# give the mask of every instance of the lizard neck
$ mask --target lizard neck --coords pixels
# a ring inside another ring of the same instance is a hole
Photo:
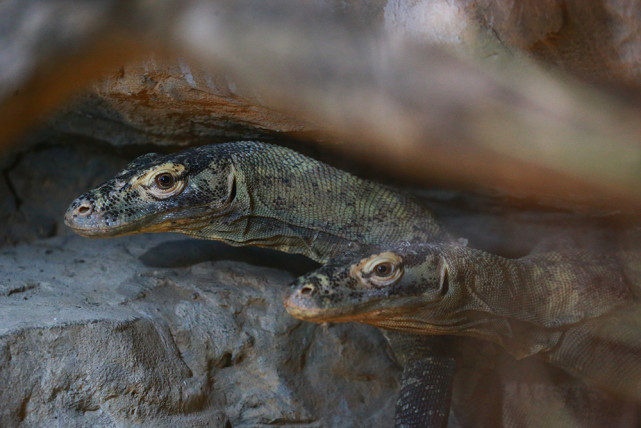
[[[550,349],[557,344],[563,331],[584,320],[597,317],[625,303],[631,296],[629,288],[622,275],[620,267],[614,258],[595,253],[581,252],[555,252],[535,254],[519,259],[509,259],[470,249],[464,249],[453,264],[459,267],[455,274],[457,283],[461,284],[464,304],[458,306],[457,313],[464,314],[471,327],[467,333],[488,335],[518,358]]]
[[[440,239],[445,235],[433,218],[431,212],[404,193],[379,184],[364,180],[282,147],[262,145],[259,152],[237,152],[232,157],[236,175],[237,192],[233,216],[226,220],[231,229],[221,238],[234,245],[257,245],[271,247],[282,251],[300,253],[322,263],[347,250],[389,243],[420,243]],[[205,228],[196,232],[203,238],[211,238],[212,233]]]
[[[473,250],[475,254],[464,262],[468,265],[466,284],[476,299],[497,315],[514,318],[518,320],[547,328],[557,328],[576,323],[585,319],[599,316],[615,307],[628,301],[631,297],[630,287],[624,277],[616,256],[584,251],[565,251],[533,254],[519,259],[509,259]]]

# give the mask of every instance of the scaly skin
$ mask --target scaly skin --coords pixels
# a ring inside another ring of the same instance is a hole
[[[347,251],[364,250],[373,245],[430,242],[445,239],[446,235],[434,220],[430,212],[406,194],[356,177],[284,148],[256,142],[240,142],[200,147],[165,156],[150,154],[134,160],[112,180],[82,195],[71,204],[65,216],[65,223],[79,234],[88,237],[109,237],[150,232],[180,232],[197,238],[218,240],[237,246],[251,245],[269,247],[285,252],[302,254],[322,263]],[[425,373],[430,378],[421,380],[439,391],[450,391],[453,370],[438,372],[441,367],[452,367],[449,356],[429,356],[424,360],[412,359],[412,364],[404,372],[404,380]],[[449,396],[421,407],[425,412],[448,416]],[[404,420],[406,403],[398,401],[397,426],[418,426]],[[442,426],[442,417],[432,426]],[[426,339],[420,338],[421,347]]]
[[[113,179],[73,200],[65,216],[65,223],[78,234],[89,237],[109,237],[150,232],[179,232],[198,238],[218,240],[237,246],[251,245],[273,248],[285,252],[302,254],[322,263],[345,251],[382,243],[427,242],[442,239],[445,235],[428,210],[404,193],[361,179],[285,148],[257,142],[239,142],[200,147],[165,156],[148,154],[133,161]],[[154,178],[161,176],[174,184],[163,190]]]
[[[451,244],[429,244],[416,246],[402,246],[370,253],[364,257],[342,256],[296,281],[295,289],[285,302],[288,313],[303,320],[318,322],[334,322],[355,321],[397,331],[428,335],[464,335],[494,341],[518,359],[535,355],[610,393],[641,401],[641,308],[635,295],[641,282],[641,253],[625,252],[607,255],[575,250],[531,254],[520,259],[507,259],[462,246]]]

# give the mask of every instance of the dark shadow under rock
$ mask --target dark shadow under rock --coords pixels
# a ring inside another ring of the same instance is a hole
[[[164,242],[151,248],[140,256],[140,260],[145,266],[170,268],[175,267],[187,267],[204,261],[227,260],[244,262],[257,266],[282,269],[295,276],[299,276],[320,266],[319,264],[304,256],[287,254],[273,250],[254,247],[233,247],[220,242],[191,239],[178,239]]]

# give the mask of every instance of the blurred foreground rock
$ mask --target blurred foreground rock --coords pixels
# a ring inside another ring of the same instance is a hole
[[[175,254],[188,252],[189,242],[172,236],[141,236],[114,240],[92,241],[77,237],[62,237],[5,249],[0,252],[0,368],[0,426],[10,427],[51,426],[232,427],[274,425],[316,427],[339,426],[351,427],[390,426],[399,370],[384,352],[384,343],[376,330],[363,326],[324,326],[302,323],[286,314],[280,301],[293,275],[283,271],[229,261],[199,263],[183,268],[146,267],[140,259],[155,266],[174,263]]]
[[[96,0],[79,5],[69,0],[47,2],[12,0],[0,7],[0,86],[0,144],[9,144],[85,88],[94,88],[59,116],[53,130],[97,138],[120,145],[135,143],[182,145],[239,138],[269,137],[310,131],[309,141],[338,143],[349,154],[389,172],[425,184],[436,179],[454,185],[498,190],[537,201],[571,200],[576,204],[636,211],[641,204],[638,139],[641,129],[638,123],[639,87],[639,1],[602,0],[590,3],[576,0],[515,3],[511,0],[378,1],[346,3],[332,0],[310,2],[197,0],[156,2]]]
[[[272,139],[280,134],[298,134],[319,130],[316,125],[264,106],[258,94],[226,74],[208,71],[183,58],[158,60],[149,58],[140,62],[122,66],[105,75],[91,87],[91,91],[78,97],[54,116],[48,123],[49,131],[87,137],[111,143],[118,146],[133,145],[168,145],[181,146],[242,139]]]

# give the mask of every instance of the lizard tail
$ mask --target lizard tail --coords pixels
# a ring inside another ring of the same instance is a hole
[[[422,427],[439,428],[447,426],[452,390],[452,382],[455,366],[453,358],[436,356],[409,361],[404,368],[402,377],[400,393],[396,404],[395,423],[395,428],[415,428]]]

